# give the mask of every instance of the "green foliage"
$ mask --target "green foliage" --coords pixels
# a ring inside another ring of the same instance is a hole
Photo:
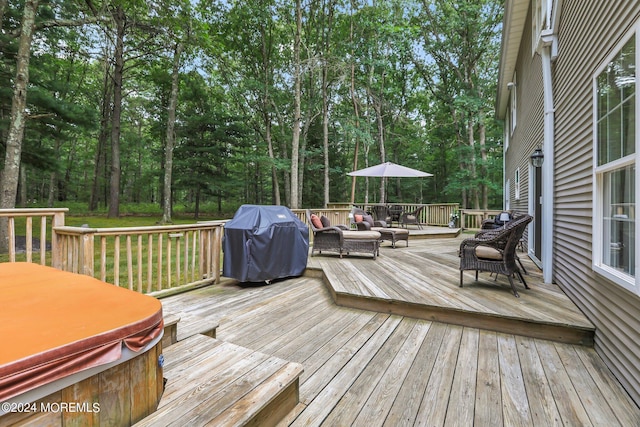
[[[107,36],[115,31],[108,9],[116,4],[125,8],[130,18],[125,49],[128,54],[123,85],[124,96],[120,138],[122,171],[120,194],[122,215],[161,210],[164,151],[173,49],[180,40],[187,46],[181,62],[174,157],[172,206],[176,214],[233,212],[241,203],[273,203],[276,188],[271,174],[275,171],[283,195],[290,181],[293,110],[292,42],[295,25],[293,3],[280,0],[148,2],[111,0],[91,3],[55,1],[42,2],[37,20],[40,26],[33,43],[28,100],[29,119],[24,137],[22,163],[26,172],[27,199],[45,203],[51,193],[61,206],[81,206],[93,196],[107,201],[111,157],[109,137],[99,151],[100,133],[110,135],[109,122],[101,123],[103,101],[107,100],[107,114],[112,107],[109,83],[113,48]],[[303,207],[323,205],[325,156],[329,162],[329,190],[332,201],[348,201],[352,183],[346,172],[355,168],[391,161],[433,173],[434,178],[387,180],[388,200],[412,202],[462,202],[462,197],[485,187],[490,208],[502,205],[502,131],[492,114],[503,3],[495,0],[453,2],[442,0],[424,2],[391,0],[372,3],[322,0],[303,4],[302,123],[301,159]],[[10,113],[16,48],[13,33],[19,30],[23,1],[11,0],[4,14],[0,36],[0,149],[2,155]],[[329,117],[329,150],[324,150],[322,119],[322,67],[327,66]],[[356,199],[376,201],[381,180],[356,180]],[[77,26],[41,25],[54,19],[77,21]],[[483,148],[478,139],[482,125],[487,135]],[[474,145],[468,138],[469,130],[474,131]],[[94,167],[101,152],[102,167]]]

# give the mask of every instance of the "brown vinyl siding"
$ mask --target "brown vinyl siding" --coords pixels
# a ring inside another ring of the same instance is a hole
[[[640,324],[639,318],[640,298],[593,272],[592,267],[593,230],[592,213],[594,196],[593,189],[593,77],[595,72],[640,17],[640,1],[614,0],[603,2],[576,0],[564,0],[558,34],[558,57],[554,64],[555,150],[554,239],[554,279],[597,327],[595,345],[598,352],[636,402],[640,402]],[[542,125],[543,115],[531,119]],[[524,41],[522,46],[531,46]]]

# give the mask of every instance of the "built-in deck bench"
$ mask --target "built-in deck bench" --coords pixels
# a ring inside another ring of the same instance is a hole
[[[135,425],[139,427],[176,424],[189,425],[242,426],[246,425],[265,426],[275,425],[287,415],[299,402],[299,377],[303,371],[302,365],[290,362],[200,334],[196,334],[172,345],[164,350],[164,377],[168,380],[157,411]]]

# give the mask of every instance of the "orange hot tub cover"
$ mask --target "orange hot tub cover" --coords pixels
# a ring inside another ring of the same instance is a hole
[[[28,391],[83,370],[116,361],[120,358],[123,344],[136,353],[163,332],[162,304],[155,298],[114,286],[91,277],[62,271],[49,267],[28,263],[0,263],[0,402]]]

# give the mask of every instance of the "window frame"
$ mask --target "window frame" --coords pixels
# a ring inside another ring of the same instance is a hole
[[[510,130],[512,136],[516,128],[517,122],[517,73],[514,71],[512,82],[514,85],[510,91],[510,117],[509,117],[511,125]]]
[[[520,200],[521,193],[520,176],[520,169],[518,166],[515,170],[514,175],[514,199],[516,200]]]
[[[640,295],[640,278],[636,269],[633,276],[603,263],[604,239],[605,230],[603,208],[608,201],[604,201],[605,185],[605,175],[610,172],[619,171],[629,166],[635,166],[635,179],[634,206],[640,199],[640,174],[638,170],[640,163],[640,97],[638,92],[639,82],[637,71],[635,77],[634,100],[635,152],[601,165],[598,164],[599,153],[598,148],[598,78],[606,69],[628,43],[635,37],[635,49],[634,56],[636,68],[640,65],[640,21],[638,21],[619,42],[594,72],[592,78],[592,94],[593,110],[592,116],[593,126],[593,202],[593,210],[592,214],[593,222],[592,271],[635,294]],[[640,231],[636,217],[634,217],[635,228],[634,237],[634,261],[636,266],[640,264],[640,253],[639,249]]]
[[[548,9],[552,7],[547,0],[533,0],[532,5],[532,57],[536,53],[543,30],[547,28],[547,21]]]

